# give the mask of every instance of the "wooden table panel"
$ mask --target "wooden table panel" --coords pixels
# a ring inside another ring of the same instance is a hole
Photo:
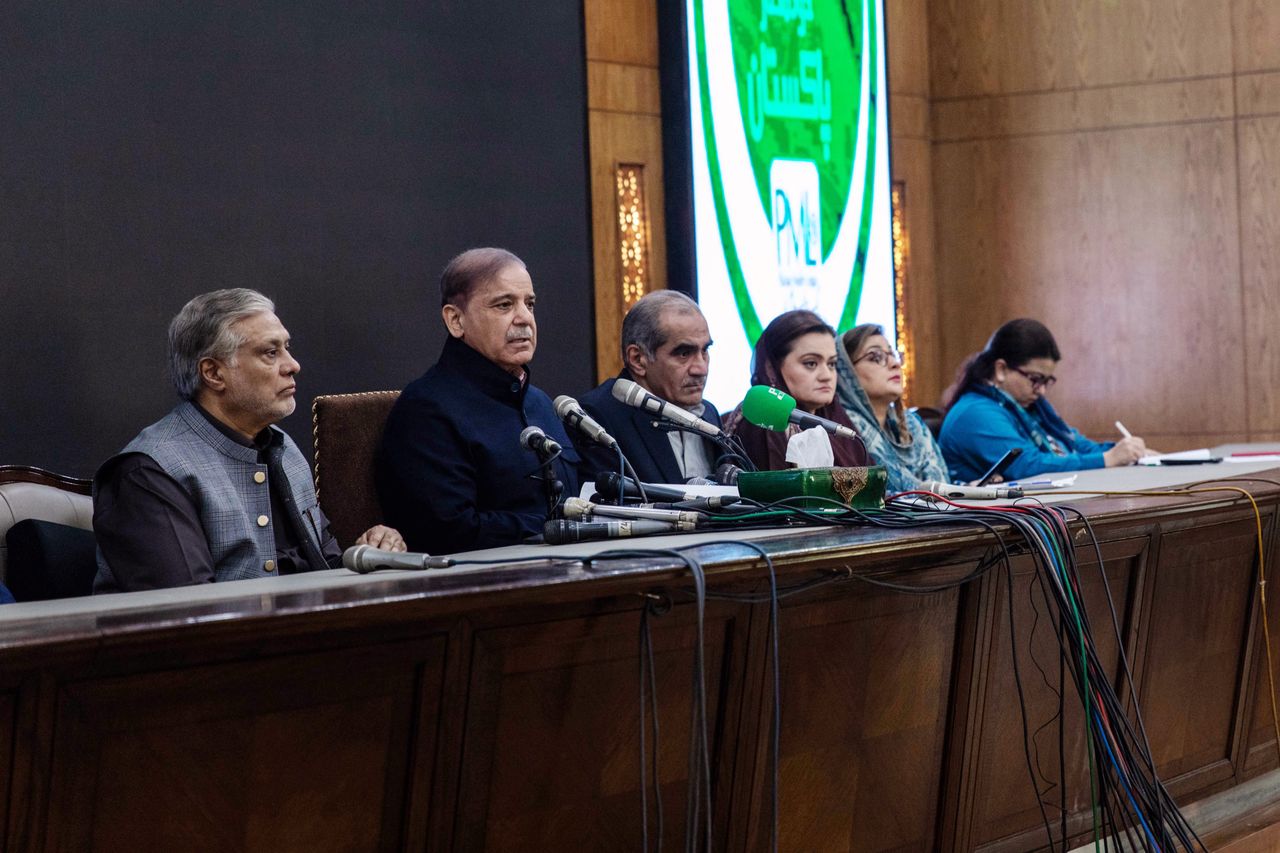
[[[443,641],[254,660],[65,684],[58,692],[48,850],[313,851],[319,849],[376,850],[399,845],[403,807],[411,795],[405,784],[411,764],[429,760],[435,748],[431,726],[419,732],[416,746],[411,726],[421,702],[433,706],[438,698]]]
[[[1161,563],[1153,578],[1152,619],[1141,694],[1148,734],[1159,772],[1175,793],[1186,794],[1231,776],[1232,746],[1237,705],[1243,680],[1242,659],[1254,589],[1254,561],[1257,549],[1255,525],[1251,519],[1172,533],[1163,538]]]
[[[958,590],[920,596],[869,590],[850,582],[839,589],[842,595],[785,607],[781,615],[782,721],[780,848],[787,850],[861,851],[924,850],[932,848],[957,624]],[[765,771],[756,799],[767,819],[770,777]],[[767,848],[767,821],[758,831],[756,849]],[[766,705],[764,718],[771,721],[773,709]]]
[[[639,610],[599,616],[476,632],[460,801],[460,849],[518,851],[617,849],[632,847],[641,834],[639,744]],[[684,837],[693,654],[697,641],[694,605],[681,603],[664,616],[651,616],[660,722],[659,765],[665,816],[664,846],[678,847]],[[726,728],[726,716],[736,715],[742,687],[741,662],[747,607],[712,602],[705,618],[705,656],[708,721],[714,765],[732,762],[738,745],[718,737]]]
[[[1026,741],[1011,649],[1006,579],[994,577],[996,628],[991,638],[990,663],[985,675],[989,682],[981,732],[982,748],[978,774],[973,839],[975,847],[1022,833],[1039,843],[1044,843],[1043,820],[1027,765],[1028,749],[1044,808],[1057,839],[1060,835],[1062,782],[1058,735],[1061,724],[1065,759],[1068,816],[1088,811],[1090,791],[1083,708],[1079,693],[1068,672],[1064,676],[1061,720],[1059,724],[1059,678],[1060,648],[1041,586],[1048,581],[1028,558],[1017,559],[1013,583],[1013,638],[1017,645],[1017,671],[1026,708]],[[1083,597],[1101,662],[1111,677],[1113,686],[1124,696],[1118,653],[1118,639],[1111,623],[1107,592],[1109,588],[1121,630],[1128,639],[1131,606],[1145,566],[1147,539],[1108,543],[1103,550],[1107,581],[1104,585],[1091,547],[1077,550]]]
[[[306,589],[255,583],[183,594],[13,608],[0,614],[0,744],[0,786],[8,851],[155,849],[633,850],[640,845],[640,612],[651,601],[670,609],[651,617],[659,696],[661,788],[668,850],[684,841],[692,663],[698,638],[689,571],[672,557],[652,552],[584,563],[566,559],[465,571],[319,577]],[[1037,572],[1026,553],[1016,556],[1012,599],[1001,568],[954,589],[914,595],[871,587],[855,576],[917,586],[960,582],[992,544],[982,531],[948,525],[908,530],[798,530],[761,538],[783,589],[804,589],[782,602],[781,836],[783,849],[1025,851],[1047,844],[1026,764],[1012,664],[1017,659],[1034,735],[1037,781],[1051,810],[1060,779],[1054,717],[1058,646],[1033,584]],[[1252,511],[1230,492],[1181,497],[1139,496],[1074,502],[1094,521],[1153,750],[1174,793],[1187,802],[1277,768],[1262,704]],[[772,824],[769,735],[772,710],[766,566],[745,548],[701,543],[709,590],[705,642],[716,848],[767,850]],[[1073,528],[1084,598],[1104,666],[1119,685],[1118,647],[1091,547],[1078,524]],[[1070,683],[1063,703],[1072,844],[1088,829],[1082,712]],[[1241,825],[1273,787],[1266,777],[1249,797],[1217,806],[1215,831]],[[1273,549],[1280,487],[1253,478]],[[1009,603],[1017,649],[1009,646]]]

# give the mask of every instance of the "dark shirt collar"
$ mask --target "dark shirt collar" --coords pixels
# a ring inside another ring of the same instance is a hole
[[[487,396],[517,408],[522,408],[525,395],[531,384],[531,372],[526,364],[523,379],[518,379],[461,340],[450,335],[445,341],[438,363],[440,367],[461,374]]]
[[[274,443],[275,433],[268,427],[261,431],[253,440],[248,440],[243,434],[224,423],[205,409],[197,402],[192,400],[193,405],[199,413],[225,437],[244,447],[261,451],[266,449]]]

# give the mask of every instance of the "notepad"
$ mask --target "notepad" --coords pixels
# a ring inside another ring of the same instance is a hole
[[[1214,457],[1208,448],[1202,448],[1193,450],[1164,454],[1152,454],[1140,459],[1136,464],[1147,466],[1154,466],[1171,463],[1178,464],[1208,463],[1216,461],[1221,461],[1221,457]]]
[[[1045,477],[1008,482],[1003,484],[1008,487],[1021,489],[1025,492],[1065,488],[1074,485],[1078,476],[1073,474],[1057,478],[1049,478]]]

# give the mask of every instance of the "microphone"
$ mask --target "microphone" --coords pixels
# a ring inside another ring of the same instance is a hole
[[[557,415],[565,424],[578,430],[593,441],[608,448],[615,448],[618,444],[617,440],[608,433],[600,424],[590,417],[575,399],[566,395],[560,395],[554,401],[554,408]]]
[[[666,522],[649,520],[623,520],[603,522],[592,522],[557,520],[546,521],[543,531],[544,541],[548,544],[554,545],[659,534],[675,533],[675,525]]]
[[[799,410],[793,397],[778,389],[762,385],[757,385],[749,389],[742,404],[742,414],[745,419],[756,426],[776,431],[784,431],[789,423],[797,424],[803,429],[821,427],[831,434],[853,439],[858,439],[857,433],[845,425]]]
[[[723,434],[721,429],[682,408],[651,394],[635,382],[625,379],[616,379],[611,393],[618,401],[630,406],[641,409],[656,416],[679,424],[713,438],[720,438]]]
[[[419,552],[393,552],[380,549],[367,545],[357,545],[345,549],[342,558],[342,565],[351,571],[364,574],[381,569],[394,569],[417,570],[447,568],[456,564],[453,560],[445,557],[435,557]]]
[[[615,501],[621,497],[630,498],[641,498],[642,496],[635,480],[629,477],[620,476],[616,471],[602,471],[597,474],[595,481],[596,490],[604,498]],[[692,496],[682,489],[673,486],[645,484],[645,493],[649,499],[675,502],[685,500]]]
[[[714,473],[714,478],[715,482],[721,485],[729,485],[736,486],[738,481],[738,475],[744,470],[737,465],[730,462],[724,462],[717,467]]]
[[[531,450],[538,454],[540,458],[549,458],[561,452],[562,448],[555,440],[547,436],[541,428],[533,425],[527,427],[520,433],[519,440],[520,445],[527,450]]]
[[[728,495],[700,496],[673,486],[644,484],[645,494],[650,501],[677,503],[694,500],[706,500],[708,508],[717,509],[741,502],[740,496]],[[642,495],[634,479],[628,477],[621,477],[614,471],[598,473],[595,483],[596,489],[600,496],[615,502],[621,497],[641,499]]]
[[[638,508],[649,508],[669,510],[691,511],[701,513],[717,512],[740,513],[746,513],[758,511],[756,507],[740,503],[741,498],[734,496],[711,496],[676,502],[660,502],[634,505]]]
[[[692,530],[696,528],[700,517],[698,512],[636,507],[623,507],[595,504],[580,498],[570,497],[563,503],[563,513],[570,520],[590,519],[599,516],[628,519],[641,519],[662,521],[673,525],[682,530]]]
[[[947,498],[956,498],[978,500],[991,500],[1024,497],[1024,492],[1021,488],[1002,486],[978,486],[955,485],[938,481],[930,481],[921,484],[918,489],[924,491],[932,492]]]

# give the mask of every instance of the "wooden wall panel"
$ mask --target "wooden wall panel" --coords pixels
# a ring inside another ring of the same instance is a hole
[[[622,366],[619,350],[621,322],[625,312],[621,283],[615,169],[620,164],[636,164],[644,166],[644,182],[649,222],[649,290],[665,288],[667,273],[663,195],[662,131],[660,118],[657,114],[594,109],[589,112],[595,287],[595,320],[597,375],[602,380],[617,373]]]
[[[1239,339],[1242,307],[1238,288],[1204,286],[1207,281],[1238,281],[1234,130],[1228,121],[1092,133],[1036,135],[934,146],[937,244],[944,363],[953,366],[982,345],[996,325],[1017,316],[1036,316],[1052,328],[1064,352],[1053,401],[1071,422],[1088,432],[1109,436],[1118,417],[1138,434],[1237,432],[1223,423],[1222,412],[1236,411],[1244,394],[1245,352],[1222,353],[1222,342]],[[1187,376],[1206,376],[1212,370],[1213,381],[1197,385],[1195,405],[1187,405]]]
[[[1249,390],[1246,427],[1256,435],[1280,431],[1280,389],[1276,380],[1280,375],[1280,169],[1280,117],[1244,119],[1239,122],[1240,154],[1239,172],[1241,189],[1240,222],[1244,311],[1244,328],[1241,343],[1246,356],[1245,367]]]
[[[1280,115],[1280,70],[1237,75],[1236,82],[1237,116],[1242,118]]]
[[[1163,450],[1246,439],[1263,439],[1280,431],[1280,395],[1274,390],[1280,355],[1272,337],[1280,322],[1280,171],[1276,122],[1280,117],[1280,6],[1267,0],[929,0],[927,11],[940,335],[940,373],[948,375],[999,323],[1018,315],[1036,316],[1052,327],[1066,356],[1053,399],[1075,425],[1108,438],[1116,416]],[[1215,342],[1238,341],[1240,353],[1214,358]]]
[[[1272,0],[1232,0],[1234,54],[1235,70],[1245,71],[1280,68],[1280,6]]]
[[[1043,92],[940,101],[933,106],[934,141],[946,141],[1132,127],[1233,118],[1232,81],[1228,76],[1195,80],[1118,86],[1062,92]]]
[[[926,0],[886,0],[886,30],[890,108],[891,159],[892,179],[903,184],[907,253],[904,315],[912,348],[911,383],[907,390],[908,404],[933,406],[944,382],[937,369],[940,362],[938,302],[935,281],[932,181],[931,118]]]
[[[658,63],[657,19],[656,0],[583,0],[584,22],[586,34],[586,59],[599,60],[656,68]]]
[[[885,14],[888,82],[891,93],[898,95],[908,95],[927,98],[930,92],[929,68],[927,0],[885,0]]]
[[[929,4],[932,95],[936,98],[1053,90],[1229,73],[1232,67],[1232,20],[1230,6],[1219,0],[945,0],[935,0]]]
[[[588,132],[591,179],[596,377],[601,381],[620,370],[619,333],[626,306],[621,292],[622,273],[619,251],[616,169],[619,164],[642,165],[649,226],[646,291],[666,288],[666,268],[662,138],[658,66],[659,60],[656,0],[583,0],[588,76]]]
[[[590,61],[588,65],[589,109],[642,115],[661,116],[660,105],[658,71],[654,68],[603,61]]]
[[[939,307],[934,257],[934,205],[932,175],[932,148],[926,139],[896,135],[893,140],[892,165],[894,180],[903,182],[906,232],[908,246],[904,295],[906,320],[911,334],[913,367],[911,383],[907,390],[907,398],[910,405],[933,406],[951,377],[940,369],[942,362]]]

